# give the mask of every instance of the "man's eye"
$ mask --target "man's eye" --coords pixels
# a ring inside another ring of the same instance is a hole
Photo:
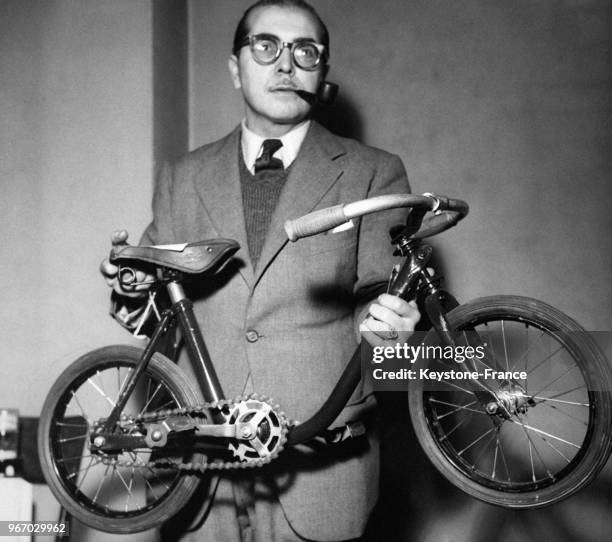
[[[258,50],[262,52],[266,52],[273,51],[275,48],[274,42],[267,40],[263,40],[256,42],[255,46]]]
[[[301,45],[296,51],[300,58],[307,60],[315,60],[318,56],[318,51],[315,46],[307,44],[305,45]]]

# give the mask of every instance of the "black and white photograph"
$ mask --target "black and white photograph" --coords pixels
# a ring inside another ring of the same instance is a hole
[[[606,542],[612,531],[612,5],[607,0],[0,0],[0,184],[3,375],[0,385],[0,537],[21,542],[433,542]]]

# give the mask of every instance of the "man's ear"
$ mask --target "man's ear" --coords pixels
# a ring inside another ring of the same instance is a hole
[[[231,55],[228,60],[228,67],[233,84],[235,89],[241,89],[240,74],[240,69],[238,64],[238,60],[236,55]]]

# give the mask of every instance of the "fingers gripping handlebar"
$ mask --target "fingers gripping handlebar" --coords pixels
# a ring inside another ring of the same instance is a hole
[[[453,226],[466,216],[469,210],[468,204],[464,201],[431,194],[416,195],[406,194],[393,194],[379,196],[346,204],[342,204],[315,211],[293,220],[285,221],[285,230],[290,240],[295,241],[301,238],[324,232],[360,216],[393,208],[411,208],[431,211],[435,214],[424,219],[416,233],[411,236],[415,239],[421,239],[438,234]]]

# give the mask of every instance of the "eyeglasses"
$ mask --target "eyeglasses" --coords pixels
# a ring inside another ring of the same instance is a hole
[[[280,56],[285,47],[289,48],[294,63],[303,70],[312,71],[316,70],[320,64],[322,60],[326,59],[325,46],[310,40],[305,39],[292,42],[285,42],[280,40],[277,36],[269,34],[256,34],[258,35],[247,36],[242,43],[241,47],[249,45],[254,60],[261,65],[269,65],[275,62]]]

